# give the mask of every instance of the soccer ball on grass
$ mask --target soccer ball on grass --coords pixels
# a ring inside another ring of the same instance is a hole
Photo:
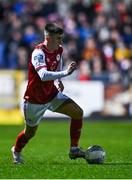
[[[97,145],[95,145],[88,147],[88,148],[85,153],[85,157],[86,161],[90,164],[103,164],[105,159],[106,154],[104,150],[101,146]]]

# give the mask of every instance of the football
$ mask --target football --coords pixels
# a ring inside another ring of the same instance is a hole
[[[89,147],[88,148],[85,153],[85,157],[86,161],[90,164],[103,164],[105,159],[106,153],[102,147],[98,145],[94,145]]]

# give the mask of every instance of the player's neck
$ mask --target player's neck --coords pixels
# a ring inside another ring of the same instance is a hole
[[[54,44],[47,41],[44,41],[44,44],[48,50],[49,51],[51,52],[54,51],[58,49],[59,48],[54,45]]]

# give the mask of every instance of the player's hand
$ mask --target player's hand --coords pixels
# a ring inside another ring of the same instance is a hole
[[[69,75],[73,73],[77,68],[77,66],[76,62],[71,62],[68,66],[67,70]]]
[[[62,92],[64,90],[64,86],[62,82],[63,81],[58,81],[58,85],[57,83],[58,87],[58,90]]]

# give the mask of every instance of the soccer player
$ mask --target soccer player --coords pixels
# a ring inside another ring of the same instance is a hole
[[[14,163],[18,164],[23,162],[21,154],[22,150],[29,141],[35,134],[39,124],[42,119],[44,114],[47,109],[55,112],[62,113],[71,117],[70,128],[70,148],[69,157],[72,159],[80,158],[84,158],[84,151],[79,148],[79,140],[81,132],[83,117],[83,110],[71,99],[67,96],[62,93],[64,87],[61,78],[68,76],[76,70],[77,66],[75,62],[70,63],[67,69],[62,71],[61,69],[62,63],[62,55],[63,49],[61,45],[63,36],[63,29],[54,23],[49,23],[45,26],[44,33],[45,38],[44,42],[36,46],[29,60],[28,73],[28,83],[24,98],[25,99],[24,106],[25,123],[26,125],[24,130],[17,136],[15,145],[11,148]],[[54,80],[58,80],[58,84],[56,87],[54,84]]]

